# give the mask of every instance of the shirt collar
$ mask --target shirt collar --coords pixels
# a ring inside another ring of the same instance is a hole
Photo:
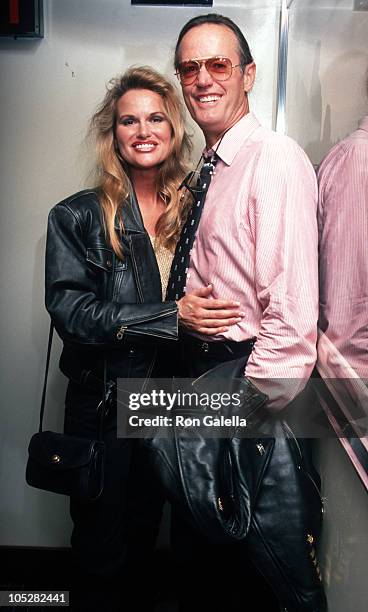
[[[226,164],[230,166],[243,144],[256,129],[260,127],[260,123],[252,112],[250,112],[243,117],[224,134],[223,138],[218,140],[212,148],[204,151],[204,156],[209,156],[215,151],[217,156]]]
[[[368,132],[368,115],[364,116],[366,117],[361,118],[363,119],[359,122],[359,129],[361,129]]]

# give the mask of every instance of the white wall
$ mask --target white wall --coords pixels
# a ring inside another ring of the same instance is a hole
[[[0,172],[1,232],[0,249],[2,265],[1,292],[1,350],[0,509],[0,545],[45,546],[68,545],[70,529],[66,498],[29,488],[24,481],[24,469],[29,438],[36,431],[44,365],[49,321],[43,305],[43,290],[45,231],[48,210],[54,203],[84,186],[90,163],[83,141],[87,120],[104,94],[106,81],[132,64],[150,64],[174,79],[172,64],[173,50],[178,31],[190,17],[209,9],[151,7],[130,7],[130,0],[45,0],[45,38],[39,41],[21,40],[0,40],[1,101],[0,138],[2,149]],[[271,126],[273,113],[278,24],[275,1],[252,2],[214,2],[214,9],[235,19],[248,37],[259,68],[257,85],[254,90],[251,103],[264,123]],[[56,367],[60,345],[54,348],[53,365],[50,376],[47,426],[61,428],[65,382]],[[196,154],[202,148],[202,139],[196,133]]]

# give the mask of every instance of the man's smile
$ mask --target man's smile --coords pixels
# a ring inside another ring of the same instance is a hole
[[[211,105],[211,106],[218,102],[222,97],[222,95],[218,94],[203,94],[201,95],[195,96],[195,98],[198,102],[202,104]]]

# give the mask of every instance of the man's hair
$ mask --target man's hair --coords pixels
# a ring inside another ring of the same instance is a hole
[[[227,27],[229,29],[235,34],[238,42],[238,50],[240,58],[240,62],[242,66],[249,64],[253,62],[253,58],[250,51],[248,43],[240,29],[231,19],[222,15],[214,13],[209,13],[211,14],[202,15],[195,17],[188,21],[183,27],[179,34],[175,50],[175,55],[174,62],[176,70],[179,64],[179,50],[181,42],[186,33],[193,28],[208,23]]]

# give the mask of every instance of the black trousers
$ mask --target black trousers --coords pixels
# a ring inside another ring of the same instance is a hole
[[[180,612],[246,612],[257,609],[269,612],[279,612],[279,604],[267,584],[248,558],[245,548],[241,543],[217,544],[210,542],[195,530],[173,509],[171,531],[172,547],[177,569],[176,588],[180,603]],[[180,345],[180,363],[178,369],[181,377],[195,378],[219,364],[237,358],[250,356],[254,341],[238,343],[215,343],[203,342],[188,336],[183,336]]]
[[[71,541],[76,573],[72,593],[72,610],[107,610],[112,612],[120,610],[149,610],[154,597],[154,580],[151,572],[144,569],[152,567],[152,556],[161,518],[164,498],[157,482],[154,478],[140,450],[139,441],[116,438],[116,402],[113,401],[104,423],[104,437],[106,456],[104,489],[100,498],[93,503],[81,503],[71,499],[70,510],[74,526]],[[95,439],[98,428],[97,404],[101,398],[96,391],[89,391],[84,387],[70,382],[66,398],[65,433]]]

